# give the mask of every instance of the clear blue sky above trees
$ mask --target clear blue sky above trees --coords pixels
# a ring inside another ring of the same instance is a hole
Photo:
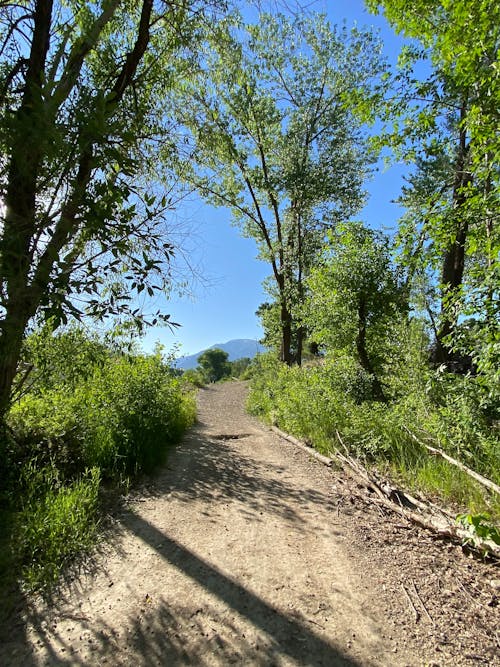
[[[239,231],[231,226],[229,212],[221,208],[215,209],[194,197],[180,204],[174,215],[173,224],[178,228],[183,257],[179,258],[179,274],[187,282],[190,296],[173,293],[168,302],[159,304],[171,314],[171,320],[182,325],[173,331],[163,327],[149,329],[142,342],[143,349],[150,351],[158,341],[168,349],[178,345],[182,354],[190,354],[214,344],[236,338],[260,338],[262,333],[255,310],[266,299],[260,283],[269,273],[269,267],[255,258],[256,250],[255,241],[241,237]],[[405,167],[395,164],[386,169],[381,162],[378,173],[365,185],[370,197],[357,218],[378,229],[392,230],[402,210],[392,202],[399,194]],[[393,66],[404,41],[390,29],[383,17],[370,15],[361,0],[321,0],[310,5],[310,10],[325,12],[332,23],[341,23],[344,19],[349,27],[355,22],[360,26],[372,26],[379,31],[384,44],[384,53]]]

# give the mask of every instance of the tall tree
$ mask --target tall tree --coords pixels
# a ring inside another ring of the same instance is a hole
[[[308,280],[309,293],[306,315],[313,339],[328,350],[344,350],[355,357],[361,366],[372,379],[373,396],[381,401],[385,398],[380,376],[384,360],[384,350],[392,325],[403,316],[405,309],[404,291],[392,262],[390,240],[381,233],[368,229],[361,224],[352,222],[338,226],[323,251],[322,260],[313,270]]]
[[[173,249],[166,236],[162,218],[170,203],[152,192],[154,156],[158,142],[170,129],[160,100],[176,75],[176,55],[190,42],[192,12],[206,4],[195,0],[124,2],[120,0],[103,0],[93,3],[35,0],[26,3],[4,2],[1,7],[2,39],[0,47],[0,145],[2,153],[0,168],[0,195],[3,201],[0,246],[0,416],[6,409],[25,331],[36,316],[50,316],[56,323],[86,313],[99,316],[124,310],[134,290],[162,288],[168,284],[169,262]],[[128,308],[132,316],[139,317],[139,309]]]
[[[374,83],[382,67],[377,40],[371,34],[332,28],[323,16],[290,20],[282,16],[263,15],[258,25],[238,26],[213,43],[209,43],[198,72],[186,83],[182,95],[190,101],[183,107],[178,103],[179,116],[188,130],[185,141],[191,144],[191,169],[187,170],[183,160],[183,176],[212,204],[229,207],[245,235],[256,239],[260,257],[270,263],[272,270],[272,289],[275,293],[279,312],[281,358],[285,363],[300,362],[303,334],[298,327],[295,350],[291,340],[297,312],[304,295],[304,279],[325,235],[325,230],[359,209],[363,201],[362,185],[372,157],[360,127],[361,100],[375,99]]]
[[[434,359],[452,366],[455,348],[460,347],[461,321],[468,315],[475,324],[482,322],[482,330],[493,345],[498,327],[500,285],[498,259],[500,251],[500,233],[494,222],[499,210],[500,104],[500,70],[498,56],[500,37],[500,6],[487,0],[422,0],[409,4],[400,0],[367,0],[368,6],[375,10],[383,8],[386,16],[398,32],[420,41],[421,48],[408,50],[403,59],[409,64],[403,117],[399,116],[396,133],[390,139],[410,163],[417,157],[417,168],[402,198],[412,210],[404,229],[406,248],[414,244],[409,256],[414,267],[417,260],[440,258],[440,266],[436,270],[436,280],[440,286],[440,317],[435,322],[436,342]],[[418,80],[410,71],[415,54],[428,56],[433,69],[426,81]],[[396,108],[391,104],[391,115]]]

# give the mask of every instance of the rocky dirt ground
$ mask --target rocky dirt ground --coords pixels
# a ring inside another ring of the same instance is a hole
[[[401,517],[371,503],[354,481],[323,465],[244,414],[245,384],[227,383],[200,390],[198,423],[172,454],[161,473],[128,499],[114,520],[107,545],[98,550],[91,568],[77,576],[50,604],[35,600],[5,631],[0,651],[1,666],[80,665],[239,665],[272,666],[299,665],[333,667],[500,665],[500,571],[497,566],[470,559],[457,547],[433,540],[431,535],[405,523]]]

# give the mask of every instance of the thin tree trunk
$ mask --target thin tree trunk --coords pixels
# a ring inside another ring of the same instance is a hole
[[[304,328],[301,325],[297,330],[297,348],[295,357],[295,361],[300,367],[302,362],[303,349],[305,334]]]
[[[454,240],[445,253],[442,272],[442,290],[441,325],[438,331],[433,359],[437,363],[449,364],[453,359],[453,354],[446,340],[452,333],[456,325],[456,316],[450,308],[447,301],[455,296],[462,284],[465,266],[465,250],[468,231],[468,222],[464,209],[467,200],[466,187],[471,183],[472,175],[466,170],[468,155],[467,134],[464,126],[467,110],[465,101],[461,109],[461,123],[459,139],[458,155],[455,170],[455,177],[453,189],[453,214],[456,220],[456,231]]]
[[[369,373],[372,377],[372,387],[374,396],[377,400],[386,401],[385,396],[380,382],[375,372],[372,364],[369,358],[366,347],[366,327],[367,323],[366,304],[365,299],[361,298],[358,305],[358,333],[356,339],[356,348],[359,361],[363,369]]]
[[[281,360],[289,366],[292,366],[291,342],[292,337],[291,333],[292,329],[291,316],[282,294],[280,317],[281,333],[281,355],[280,353]]]

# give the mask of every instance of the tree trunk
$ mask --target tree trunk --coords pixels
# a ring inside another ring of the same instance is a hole
[[[372,385],[373,395],[376,400],[386,401],[382,386],[374,370],[366,349],[366,327],[367,323],[366,304],[365,299],[361,298],[358,305],[358,333],[356,339],[356,348],[359,361],[363,369],[369,373],[372,377]]]
[[[9,407],[11,394],[12,385],[16,374],[26,327],[30,318],[30,314],[26,307],[26,303],[18,302],[14,306],[10,306],[1,324],[0,347],[0,422],[2,421]]]
[[[471,183],[472,177],[466,168],[468,156],[468,150],[466,130],[464,124],[467,111],[465,101],[461,109],[461,122],[458,153],[455,171],[455,178],[453,188],[453,214],[455,218],[456,231],[454,240],[445,253],[441,277],[442,289],[441,324],[437,333],[435,349],[433,355],[433,362],[438,363],[451,364],[455,359],[446,338],[453,332],[457,317],[449,306],[448,299],[453,299],[462,284],[465,266],[465,250],[468,231],[468,222],[467,217],[464,213],[464,208],[467,200],[466,187]]]
[[[302,362],[303,349],[305,334],[304,327],[300,326],[297,331],[297,348],[295,357],[295,361],[300,367]]]
[[[291,342],[292,337],[291,332],[292,328],[291,315],[287,306],[282,296],[280,317],[281,333],[281,348],[280,359],[289,366],[292,365]]]

